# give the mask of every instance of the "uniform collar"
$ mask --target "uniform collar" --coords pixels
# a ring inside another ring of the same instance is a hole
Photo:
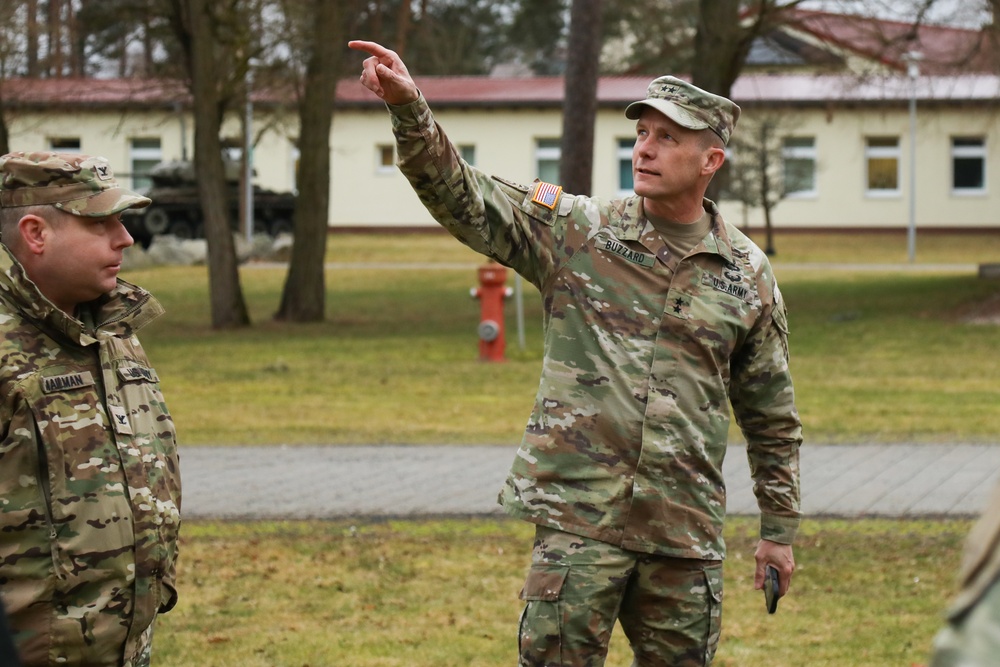
[[[714,202],[706,198],[702,201],[705,209],[712,217],[712,232],[705,237],[701,244],[705,251],[720,255],[728,263],[732,263],[734,257],[733,244],[717,206]]]
[[[703,201],[704,208],[712,217],[712,230],[696,247],[694,251],[707,252],[719,255],[730,264],[734,260],[733,245],[717,205],[706,197]],[[641,237],[648,222],[643,211],[642,203],[643,199],[639,196],[633,196],[623,199],[618,208],[618,224],[615,235],[621,240],[637,240]]]
[[[128,336],[165,311],[158,301],[148,292],[119,278],[116,288],[101,298],[79,306],[89,310],[88,322],[93,326],[86,326],[82,320],[70,316],[58,308],[40,292],[36,285],[29,279],[23,267],[4,245],[0,243],[0,298],[33,322],[50,331],[57,331],[82,345],[92,344],[100,335]]]

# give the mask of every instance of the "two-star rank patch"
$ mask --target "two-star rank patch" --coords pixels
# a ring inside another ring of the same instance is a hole
[[[539,181],[535,184],[535,188],[531,201],[552,210],[556,209],[555,208],[562,190],[561,186],[551,184]]]

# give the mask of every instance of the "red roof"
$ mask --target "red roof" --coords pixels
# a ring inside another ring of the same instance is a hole
[[[190,93],[181,81],[154,79],[45,78],[41,79],[13,78],[0,81],[0,93],[5,104],[32,106],[61,106],[78,105],[90,107],[110,106],[117,107],[129,107],[172,106],[177,103],[190,104]]]
[[[190,107],[189,93],[181,82],[126,79],[10,79],[2,82],[2,100],[9,108],[149,108],[172,109],[178,104]],[[911,82],[904,76],[872,77],[862,81],[851,75],[774,74],[745,74],[736,81],[731,96],[738,103],[781,103],[794,104],[899,102],[909,100]],[[458,107],[525,108],[559,108],[563,99],[563,80],[559,77],[498,78],[461,76],[457,77],[416,77],[416,83],[434,108]],[[927,101],[995,102],[1000,99],[1000,76],[992,74],[970,74],[961,76],[921,76],[917,83],[917,99]],[[651,77],[647,76],[600,77],[597,94],[602,107],[622,108],[629,102],[643,98]],[[338,107],[380,108],[383,102],[352,77],[339,82],[336,91]],[[254,97],[264,106],[293,99],[286,95],[259,91]]]
[[[926,24],[915,25],[911,23],[852,15],[796,9],[788,11],[786,27],[808,33],[820,41],[880,62],[900,71],[906,71],[905,55],[912,50],[921,53],[920,70],[929,74],[988,72],[996,71],[998,63],[994,50],[984,31],[957,27]]]
[[[873,76],[863,79],[854,75],[766,74],[751,73],[740,76],[732,87],[731,98],[739,104],[767,103],[798,104],[905,102],[910,99],[912,84],[906,76]],[[414,80],[433,107],[559,107],[563,99],[563,80],[559,78],[494,79],[487,77],[423,77]],[[1000,76],[992,74],[972,74],[960,76],[920,76],[915,83],[916,98],[923,101],[942,101],[995,102],[1000,100]],[[633,101],[644,98],[651,76],[600,77],[597,92],[600,106],[621,108]],[[338,102],[345,106],[381,106],[382,102],[355,79],[341,81],[337,89]]]
[[[458,106],[551,106],[562,102],[564,95],[564,79],[560,77],[524,77],[502,78],[466,76],[458,77],[427,76],[414,79],[424,96],[437,105]],[[597,97],[600,104],[614,104],[630,102],[643,97],[652,77],[644,76],[625,76],[601,77],[598,82]],[[382,102],[377,97],[361,85],[356,78],[339,81],[336,92],[338,103],[345,106],[355,106]]]

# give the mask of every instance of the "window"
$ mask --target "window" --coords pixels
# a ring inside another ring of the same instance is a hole
[[[555,184],[559,182],[561,148],[559,139],[537,139],[536,144],[535,156],[536,162],[536,177],[541,180],[546,182]]]
[[[458,150],[460,155],[465,162],[472,166],[475,166],[476,151],[474,145],[459,145]]]
[[[784,137],[782,149],[783,171],[783,191],[785,196],[808,196],[816,194],[816,156],[815,139],[811,137]]]
[[[632,155],[635,139],[630,138],[628,139],[619,139],[617,151],[618,169],[619,174],[618,179],[618,185],[619,193],[623,195],[631,194],[633,192],[634,184],[632,168]]]
[[[132,138],[130,146],[130,166],[131,186],[133,190],[144,191],[152,186],[152,182],[149,176],[149,172],[153,166],[162,161],[162,152],[159,138]]]
[[[866,141],[865,158],[866,156],[867,191],[868,195],[898,195],[900,178],[900,152],[899,139],[895,137],[869,137]]]
[[[55,152],[74,153],[79,153],[81,150],[81,142],[79,138],[58,137],[50,139],[50,150]]]
[[[395,146],[391,144],[385,144],[376,146],[376,173],[395,173]]]
[[[978,194],[985,193],[986,146],[984,137],[953,137],[951,150],[952,162],[952,191],[957,194]]]

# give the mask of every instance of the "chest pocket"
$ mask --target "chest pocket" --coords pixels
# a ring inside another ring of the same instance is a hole
[[[158,376],[155,369],[132,362],[119,365],[115,370],[118,381],[117,393],[122,406],[110,408],[116,420],[125,417],[129,433],[136,436],[165,437],[172,438],[172,423],[155,423],[161,420],[165,422],[170,420],[165,400],[160,389]]]
[[[741,346],[760,311],[760,297],[743,273],[728,264],[721,272],[692,266],[697,273],[688,280],[676,280],[675,285],[668,293],[665,311],[665,322],[674,322],[690,345],[709,352],[720,369],[727,368],[731,358]]]
[[[123,479],[119,463],[120,457],[113,439],[108,437],[109,419],[101,399],[99,386],[91,371],[47,373],[39,378],[39,392],[31,407],[40,440],[40,452],[45,458],[39,473],[47,476],[48,487],[45,492],[61,502],[51,503],[52,516],[56,523],[86,515],[86,499],[106,494],[108,487],[120,485]]]
[[[87,450],[103,440],[109,422],[100,398],[98,385],[91,371],[74,371],[58,373],[48,373],[39,377],[39,397],[31,403],[38,429],[45,443],[59,444],[59,449],[69,452],[80,450],[79,456],[86,460]]]

